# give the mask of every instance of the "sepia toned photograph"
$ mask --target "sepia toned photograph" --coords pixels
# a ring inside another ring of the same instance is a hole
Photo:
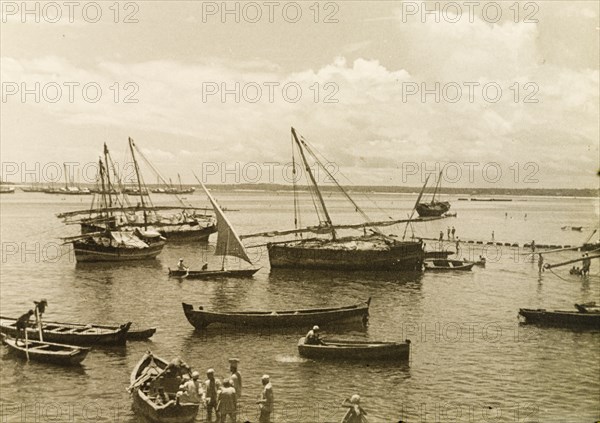
[[[203,1],[199,0],[0,0],[0,423],[598,423],[600,417],[600,2],[588,0],[407,1],[393,0]]]

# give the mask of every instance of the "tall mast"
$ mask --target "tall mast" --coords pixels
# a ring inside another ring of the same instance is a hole
[[[180,190],[183,190],[182,185],[180,174],[178,172],[178,178],[179,182]]]
[[[106,166],[106,171],[108,195],[108,206],[112,208],[112,188],[111,184],[109,166],[108,149],[106,143],[104,143],[104,155]],[[103,190],[104,192],[104,187]]]
[[[433,205],[435,198],[436,194],[439,186],[440,186],[442,177],[442,174],[443,170],[441,170],[439,175],[438,176],[438,180],[436,184],[431,202]]]
[[[67,169],[67,167],[66,163],[63,163],[63,165],[65,173],[65,189],[68,190],[69,186],[68,180],[69,182],[69,177]]]
[[[147,215],[145,209],[145,204],[140,175],[138,163],[137,163],[135,155],[133,145],[134,147],[134,143],[133,138],[129,137],[129,142],[130,150],[131,152],[137,179],[139,192],[140,196],[141,204],[144,209],[143,213],[144,217],[144,223],[147,224]]]
[[[405,238],[408,227],[411,221],[415,211],[421,199],[428,182],[430,175],[428,175],[424,184],[419,194],[411,213],[409,217],[409,219],[405,228],[402,239],[404,240]]]
[[[335,239],[336,235],[330,216],[327,209],[323,198],[313,174],[307,161],[304,152],[303,148],[297,136],[295,129],[292,126],[291,131],[294,139],[298,147],[307,172],[313,185],[315,188],[321,206],[326,218],[326,224],[331,227],[332,238]]]
[[[106,207],[106,196],[104,174],[104,168],[101,157],[100,159],[99,157],[99,168],[101,183],[101,192],[102,202],[105,207]],[[108,217],[108,213],[107,211],[107,215]]]

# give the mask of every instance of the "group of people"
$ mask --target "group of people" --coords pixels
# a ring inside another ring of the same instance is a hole
[[[456,238],[455,237],[456,230],[454,226],[450,227],[449,225],[447,228],[447,238],[448,240],[452,240]],[[444,237],[444,232],[440,230],[439,241],[443,241]]]
[[[182,271],[189,271],[189,267],[187,267],[184,263],[184,259],[182,258],[180,258],[177,265],[177,270]],[[203,271],[208,269],[208,263],[205,262],[201,270],[203,270]]]
[[[211,368],[206,371],[206,381],[200,381],[200,372],[194,371],[190,373],[191,369],[183,362],[175,363],[172,369],[179,368],[186,369],[181,375],[181,382],[174,399],[171,399],[162,386],[158,388],[156,397],[154,400],[156,404],[164,407],[184,403],[190,403],[203,404],[206,408],[207,422],[212,422],[214,413],[217,423],[237,422],[238,403],[242,395],[242,377],[238,369],[239,360],[235,358],[229,358],[230,375],[222,381],[215,377],[215,370]],[[258,403],[260,411],[259,423],[270,423],[274,400],[273,389],[268,375],[263,375],[261,381],[263,388]],[[164,372],[166,377],[170,374],[178,377],[177,373],[173,374],[168,367]]]
[[[578,267],[573,266],[573,267],[570,271],[571,274],[575,274],[583,276],[588,276],[591,265],[591,259],[590,259],[588,254],[586,253],[582,255],[582,265],[581,269]]]

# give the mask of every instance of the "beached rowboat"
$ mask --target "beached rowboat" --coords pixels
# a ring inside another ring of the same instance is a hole
[[[107,326],[88,324],[87,325],[81,324],[50,322],[42,322],[42,328],[44,341],[64,344],[83,345],[124,345],[128,337],[128,333],[132,324],[131,322],[118,326]],[[18,319],[13,318],[0,316],[0,333],[15,337],[17,336],[16,321]],[[39,340],[39,333],[38,328],[35,322],[30,322],[27,331],[28,338],[32,340]],[[136,332],[139,334],[147,334],[155,328],[151,328]]]
[[[17,343],[15,339],[2,334],[2,341],[11,351],[24,358],[28,358],[32,360],[47,362],[64,365],[73,365],[80,364],[85,358],[89,352],[90,348],[54,343],[34,341],[29,340],[25,344],[25,340],[21,340]]]
[[[299,354],[304,357],[316,359],[357,360],[408,360],[410,352],[410,341],[407,339],[405,343],[388,342],[353,341],[345,340],[328,340],[322,345],[311,345],[305,344],[305,337],[299,339],[298,348]]]
[[[156,377],[166,369],[169,363],[163,359],[153,355],[151,352],[147,352],[137,364],[132,371],[130,378],[131,386],[133,389],[132,393],[133,405],[134,410],[148,420],[153,422],[164,423],[184,423],[193,422],[198,412],[200,404],[196,403],[182,403],[176,404],[175,402],[165,405],[160,405],[156,404],[155,399],[156,393],[159,387],[164,388],[165,392],[171,399],[175,399],[175,395],[181,381],[179,379],[164,375],[160,378]]]
[[[248,326],[261,327],[289,327],[300,326],[311,327],[316,324],[322,325],[333,322],[356,321],[366,324],[368,320],[370,299],[365,302],[349,306],[333,308],[286,310],[287,311],[254,311],[220,312],[206,311],[201,308],[195,311],[191,304],[182,303],[184,312],[188,320],[196,329],[201,330],[212,324],[224,324],[244,327]]]

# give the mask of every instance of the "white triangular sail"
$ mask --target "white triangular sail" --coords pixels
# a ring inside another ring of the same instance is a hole
[[[239,237],[233,228],[231,224],[220,207],[202,182],[199,180],[213,207],[217,220],[217,227],[218,231],[217,236],[217,243],[215,253],[215,255],[230,256],[234,256],[242,259],[251,264],[253,263],[248,256],[245,248]]]

